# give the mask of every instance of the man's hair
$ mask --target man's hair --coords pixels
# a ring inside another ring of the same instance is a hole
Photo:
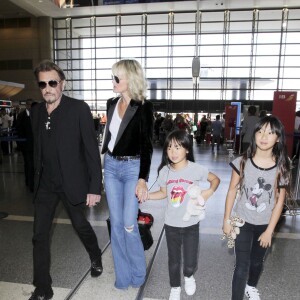
[[[255,115],[256,111],[257,110],[255,106],[250,106],[248,109],[249,116],[250,115]]]
[[[43,60],[43,61],[39,63],[39,65],[35,68],[34,73],[37,81],[39,78],[39,73],[42,72],[48,72],[54,70],[57,72],[61,80],[65,80],[65,76],[63,71],[60,67],[50,60]]]
[[[33,99],[27,99],[26,101],[26,105],[31,105],[33,101],[31,100]]]

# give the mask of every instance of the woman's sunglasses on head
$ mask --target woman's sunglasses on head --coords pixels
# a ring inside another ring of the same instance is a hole
[[[53,80],[49,80],[51,81],[42,81],[38,82],[38,85],[40,89],[45,89],[47,85],[47,84],[52,88],[56,88],[61,81]]]
[[[120,80],[118,76],[112,75],[112,80],[114,80],[118,85],[120,82]]]

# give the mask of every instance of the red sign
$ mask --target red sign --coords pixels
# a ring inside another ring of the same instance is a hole
[[[0,100],[0,107],[9,108],[12,106],[12,102],[9,100]]]
[[[272,114],[278,117],[285,127],[285,131],[287,144],[288,155],[292,158],[293,152],[293,144],[294,130],[295,114],[296,106],[297,92],[290,91],[288,92],[275,91],[274,94],[273,105],[273,109]]]
[[[237,115],[237,106],[235,105],[226,105],[225,108],[225,115],[226,113],[225,122],[225,131],[224,135],[226,140],[232,140],[234,139],[236,123]]]

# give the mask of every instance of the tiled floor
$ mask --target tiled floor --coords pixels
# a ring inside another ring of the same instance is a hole
[[[155,220],[152,229],[153,236],[155,241],[153,246],[145,252],[148,265],[148,279],[145,285],[140,289],[131,289],[124,291],[120,291],[114,288],[114,273],[111,252],[106,224],[108,212],[105,196],[97,208],[87,209],[87,214],[96,232],[100,246],[104,252],[103,256],[104,272],[99,278],[91,278],[89,274],[89,259],[83,247],[75,233],[63,208],[59,205],[53,229],[51,252],[52,256],[52,273],[54,292],[54,300],[66,299],[79,300],[101,300],[168,299],[169,291],[169,282],[168,278],[166,244],[162,229],[164,213],[165,201],[150,201],[141,205],[142,210],[153,214]],[[31,284],[32,278],[32,246],[31,242],[33,219],[32,195],[24,184],[23,162],[20,154],[15,151],[14,155],[4,156],[0,169],[0,212],[8,212],[8,217],[0,220],[0,300],[22,300],[28,299],[33,288]],[[230,179],[231,170],[228,166],[230,159],[226,150],[221,149],[219,153],[212,153],[208,146],[193,146],[197,162],[206,166],[221,178],[221,183],[219,189],[209,201],[207,207],[207,217],[201,224],[199,263],[199,268],[196,274],[197,290],[195,296],[187,296],[182,291],[182,299],[222,300],[230,298],[230,285],[234,260],[233,251],[227,248],[224,241],[220,240],[225,197]],[[299,251],[300,247],[300,221],[299,216],[286,216],[281,219],[273,246],[269,252],[259,286],[263,299],[275,300],[294,299],[300,299],[299,273],[300,261]],[[161,148],[155,147],[149,182],[150,186],[156,179],[156,170],[161,158]]]

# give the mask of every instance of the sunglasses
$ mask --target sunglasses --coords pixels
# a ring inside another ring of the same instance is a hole
[[[50,81],[46,82],[48,81],[42,81],[38,82],[38,85],[40,89],[45,89],[47,85],[47,84],[52,88],[56,88],[57,86],[61,81],[51,80]]]
[[[120,80],[118,76],[112,75],[112,80],[114,80],[118,85],[120,82]]]

